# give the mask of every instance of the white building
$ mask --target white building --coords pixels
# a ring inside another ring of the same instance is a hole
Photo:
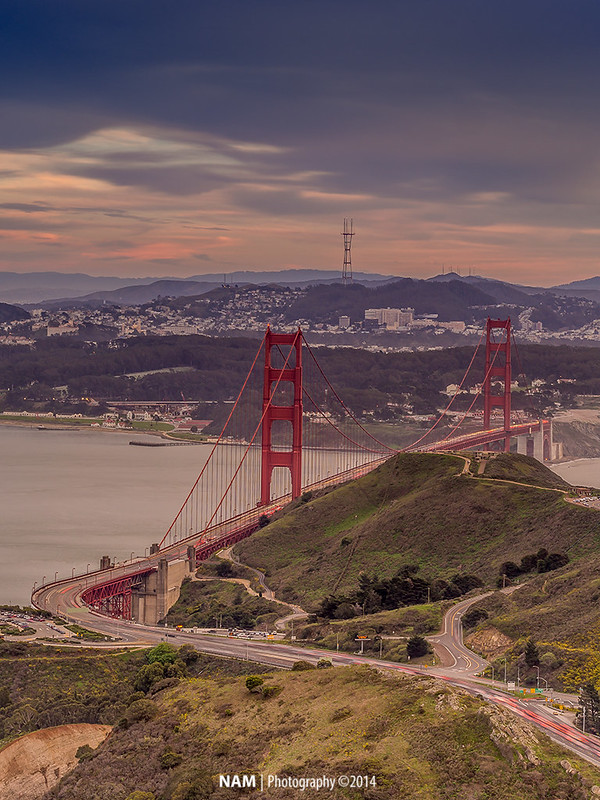
[[[365,320],[373,320],[377,321],[379,325],[385,325],[387,330],[398,330],[399,327],[404,327],[412,324],[414,317],[414,309],[410,308],[403,308],[401,309],[388,307],[379,309],[365,309]]]

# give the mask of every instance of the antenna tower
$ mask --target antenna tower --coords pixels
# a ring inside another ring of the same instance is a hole
[[[352,270],[351,251],[352,237],[355,235],[353,231],[353,219],[344,218],[344,229],[342,234],[344,238],[344,259],[342,273],[342,281],[343,285],[351,284],[353,280]]]

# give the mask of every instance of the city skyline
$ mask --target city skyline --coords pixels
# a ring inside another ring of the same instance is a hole
[[[344,216],[355,218],[354,271],[423,278],[451,268],[517,283],[551,285],[600,274],[597,252],[600,244],[596,88],[600,75],[600,55],[595,44],[600,8],[585,0],[569,5],[510,1],[491,7],[469,0],[451,4],[433,0],[413,6],[388,2],[363,3],[309,2],[296,6],[274,2],[203,4],[183,0],[174,7],[162,2],[63,2],[60,6],[35,1],[6,3],[0,60],[6,79],[0,89],[0,270],[20,272],[52,270],[128,277],[197,275],[241,270],[342,269]]]

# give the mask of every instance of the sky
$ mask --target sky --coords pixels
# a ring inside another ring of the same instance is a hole
[[[423,278],[452,268],[519,283],[550,285],[600,274],[600,46],[600,4],[595,0],[360,0],[175,0],[2,0],[0,20],[0,270],[22,272],[49,270],[129,277],[195,275],[244,269],[341,268],[343,218],[354,219],[352,254],[354,270]]]

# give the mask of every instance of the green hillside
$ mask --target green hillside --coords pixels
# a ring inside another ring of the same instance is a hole
[[[518,454],[499,453],[487,461],[484,473],[485,477],[525,483],[545,488],[555,488],[567,490],[571,488],[570,484],[549,469],[540,462],[532,458]]]
[[[559,482],[546,468],[525,457],[503,456],[497,469],[503,480],[461,474],[464,464],[462,457],[434,454],[400,454],[362,478],[308,502],[297,501],[296,507],[235,547],[241,561],[267,572],[269,584],[282,599],[299,603],[308,609],[315,608],[325,596],[355,591],[361,571],[389,579],[403,564],[419,564],[419,574],[431,579],[449,579],[458,572],[474,573],[485,582],[495,581],[502,561],[517,561],[541,547],[551,552],[566,552],[572,560],[600,549],[600,519],[598,512],[565,502],[563,492],[503,482],[510,479],[525,483],[530,480],[546,485]]]
[[[135,800],[180,800],[202,798],[225,800],[241,796],[279,798],[367,798],[371,800],[445,800],[471,798],[526,800],[561,798],[583,800],[589,796],[589,785],[600,783],[600,772],[557,747],[544,736],[514,716],[431,678],[381,674],[364,666],[271,673],[255,691],[249,691],[245,679],[209,680],[190,679],[131,702],[122,720],[106,741],[46,795],[47,800]],[[334,791],[312,788],[266,788],[268,775],[292,778],[367,776],[368,786],[360,788],[337,786]],[[219,788],[219,775],[263,774],[266,792]],[[564,767],[564,758],[569,758],[570,773]]]

